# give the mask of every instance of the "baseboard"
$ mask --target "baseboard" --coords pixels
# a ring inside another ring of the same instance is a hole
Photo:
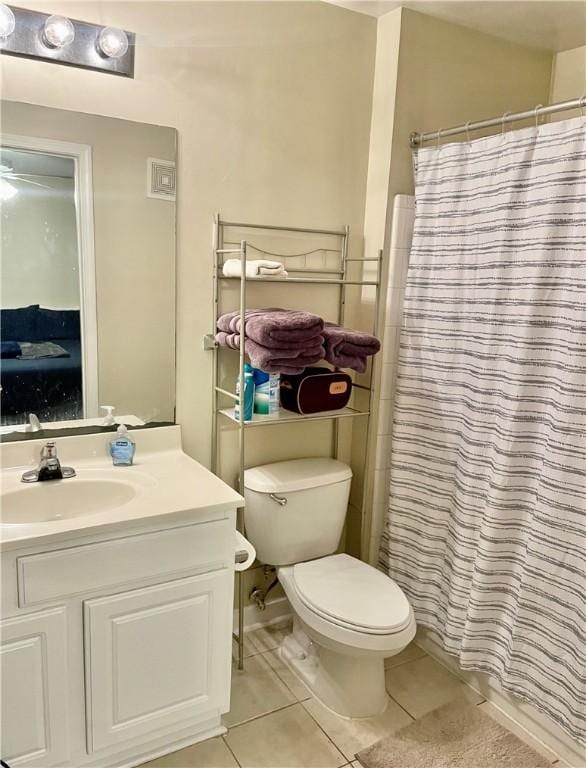
[[[572,768],[586,768],[586,751],[559,727],[543,714],[526,702],[504,691],[496,680],[484,674],[462,670],[454,657],[446,653],[439,645],[431,633],[420,627],[416,636],[415,643],[501,711],[534,738],[554,753]]]
[[[244,609],[244,626],[247,631],[257,629],[267,625],[278,623],[285,621],[292,615],[292,612],[287,598],[283,596],[266,602],[266,608],[262,611],[254,604],[247,605]],[[235,608],[233,618],[234,633],[238,634],[238,610]]]

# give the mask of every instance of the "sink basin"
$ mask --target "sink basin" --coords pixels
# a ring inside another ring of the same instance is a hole
[[[103,479],[85,479],[77,477],[72,479],[48,481],[33,484],[2,494],[0,519],[3,524],[25,524],[51,522],[90,515],[111,510],[124,505],[134,499],[138,489],[130,483]]]

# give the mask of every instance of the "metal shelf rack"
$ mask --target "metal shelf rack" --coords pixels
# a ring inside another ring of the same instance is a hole
[[[339,443],[338,424],[341,419],[360,417],[367,418],[367,440],[371,425],[370,415],[374,392],[371,364],[368,385],[353,382],[353,390],[361,390],[368,395],[368,407],[364,409],[351,406],[339,410],[307,415],[301,415],[282,409],[276,414],[267,416],[257,415],[249,422],[244,421],[244,408],[240,409],[239,419],[234,417],[234,408],[220,407],[220,398],[235,402],[238,398],[236,393],[219,386],[221,348],[214,340],[216,324],[221,312],[222,287],[235,281],[239,283],[240,350],[227,350],[226,354],[239,354],[239,375],[242,382],[245,359],[245,315],[247,307],[247,287],[252,283],[332,286],[337,289],[337,324],[344,325],[347,286],[371,286],[375,288],[373,311],[373,334],[378,335],[378,325],[382,256],[381,250],[376,257],[352,258],[348,257],[349,227],[337,230],[279,226],[226,221],[217,213],[214,222],[213,249],[213,302],[212,333],[204,336],[204,348],[213,351],[212,416],[212,471],[218,472],[219,459],[218,423],[222,418],[238,425],[239,457],[239,471],[236,485],[239,492],[244,495],[245,435],[250,429],[307,421],[333,421],[332,456],[337,459]],[[282,253],[264,249],[253,243],[255,235],[284,235],[289,234],[310,238],[324,238],[327,245],[310,248],[302,253]],[[284,261],[289,275],[300,275],[283,278],[246,276],[246,262],[251,252]],[[244,580],[242,572],[238,572],[238,632],[233,635],[238,644],[238,668],[243,669],[244,653]],[[223,275],[223,264],[227,258],[238,258],[241,262],[241,276],[229,277]],[[370,263],[374,267],[375,279],[364,279],[364,266]],[[248,237],[235,242],[229,240],[229,230],[238,231]],[[239,531],[244,532],[243,509],[238,509],[238,524]],[[322,261],[329,259],[330,263],[314,264],[318,259]],[[304,259],[305,263],[298,267],[299,259]]]

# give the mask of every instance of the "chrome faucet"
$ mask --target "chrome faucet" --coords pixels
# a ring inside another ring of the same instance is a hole
[[[74,477],[76,473],[74,469],[70,467],[62,467],[57,456],[56,442],[47,442],[41,450],[40,460],[39,465],[36,469],[25,472],[20,480],[24,483],[29,483],[63,479]]]

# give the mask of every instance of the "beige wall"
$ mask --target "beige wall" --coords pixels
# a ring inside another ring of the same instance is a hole
[[[394,125],[390,195],[413,192],[412,154],[409,145],[409,136],[412,131],[422,132],[502,115],[506,111],[520,111],[548,101],[552,62],[552,53],[521,46],[457,25],[442,21],[427,15],[404,9],[402,22],[398,85],[396,99],[396,119]],[[475,132],[473,138],[483,134]]]
[[[200,460],[208,462],[210,442],[210,355],[201,350],[201,336],[211,329],[211,220],[216,210],[233,219],[321,226],[351,225],[351,255],[361,255],[363,231],[368,255],[384,245],[388,264],[391,201],[397,192],[412,192],[411,155],[408,144],[408,133],[495,115],[547,101],[551,62],[550,54],[524,48],[415,12],[400,9],[379,19],[373,122],[370,126],[376,29],[376,20],[320,3],[163,3],[69,4],[61,2],[50,6],[79,18],[122,25],[137,32],[137,73],[134,81],[7,58],[3,59],[4,87],[13,98],[176,126],[179,132],[177,417],[183,425],[186,450]],[[328,432],[322,425],[292,427],[270,446],[266,430],[253,431],[246,463],[328,451]],[[356,509],[351,521],[353,550],[369,537],[369,520]],[[363,455],[364,435],[355,427],[356,459]]]
[[[92,149],[92,164],[98,336],[98,387],[100,403],[114,405],[119,414],[132,413],[147,421],[174,420],[175,392],[175,204],[171,201],[147,198],[147,157],[175,160],[176,134],[174,129],[6,101],[1,108],[2,131],[12,134],[41,137],[89,145]],[[13,81],[7,68],[2,90],[13,98],[27,97]],[[69,94],[69,108],[75,109],[77,96]],[[44,64],[54,74],[61,71]],[[17,61],[41,68],[41,64]],[[68,90],[59,85],[60,95]]]
[[[383,285],[392,284],[381,310],[381,327],[384,323],[383,316],[400,317],[403,289],[402,277],[398,274],[396,283],[387,279],[391,241],[391,217],[394,197],[398,194],[413,194],[413,170],[409,136],[412,131],[423,132],[499,115],[507,111],[522,110],[548,101],[552,59],[552,53],[522,47],[476,31],[403,8],[394,11],[379,20],[379,45],[394,46],[396,39],[396,14],[400,14],[400,42],[397,72],[377,54],[377,60],[389,74],[389,88],[395,87],[392,120],[385,109],[373,113],[373,121],[384,121],[381,129],[390,133],[389,181],[385,205],[384,240],[385,266]],[[372,522],[372,472],[368,478],[366,513],[361,522],[361,545],[363,557],[377,549],[377,544],[371,540]],[[397,333],[383,341],[389,356],[397,356]],[[372,429],[369,450],[373,455],[376,429]],[[380,212],[380,203],[377,199],[372,208]],[[385,418],[392,419],[392,411],[385,410]],[[355,540],[349,543],[354,550],[358,546]],[[366,221],[371,221],[367,203]],[[373,123],[372,133],[379,130]],[[352,533],[360,527],[354,524]],[[379,384],[380,369],[376,377]]]
[[[173,126],[179,134],[178,214],[177,419],[183,426],[185,449],[196,458],[208,464],[210,455],[211,355],[202,350],[201,337],[211,330],[211,228],[214,211],[242,220],[328,227],[349,224],[352,232],[351,254],[361,255],[376,20],[321,3],[191,2],[66,3],[56,1],[50,4],[51,12],[64,12],[73,17],[122,26],[137,33],[136,74],[133,80],[2,56],[4,98]],[[307,450],[313,440],[314,430],[296,429],[286,441],[290,455]],[[25,4],[41,10],[49,6],[39,1]]]
[[[551,103],[579,98],[586,96],[586,46],[568,50],[557,53],[554,58],[551,85],[551,92],[550,99]],[[575,110],[554,115],[551,119],[561,120],[578,116],[581,111]]]
[[[178,128],[177,421],[182,424],[185,449],[198,460],[209,464],[211,437],[211,354],[202,350],[202,336],[212,330],[212,222],[215,211],[233,220],[334,228],[347,224],[351,227],[350,256],[362,256],[362,245],[376,33],[376,20],[319,2],[165,2],[67,3],[56,0],[50,4],[51,13],[64,12],[73,17],[125,27],[137,33],[136,72],[134,81],[2,56],[3,90],[6,98],[172,126]],[[270,435],[265,428],[249,431],[247,464],[295,457],[328,454],[331,444],[329,424],[298,424]],[[290,287],[286,296],[265,292],[259,300],[330,311],[335,293],[329,293],[325,304],[302,288]],[[235,479],[235,434],[221,436],[228,456],[223,466],[225,479]],[[343,448],[350,444],[350,424],[341,427]],[[246,574],[248,584],[261,578],[255,570]],[[43,10],[41,0],[25,4]]]
[[[18,180],[10,180],[11,184],[18,189],[18,194],[2,203],[0,259],[0,305],[2,309],[23,307],[35,304],[54,309],[80,309],[80,304],[77,230],[73,179],[47,176],[27,176],[28,183]]]

